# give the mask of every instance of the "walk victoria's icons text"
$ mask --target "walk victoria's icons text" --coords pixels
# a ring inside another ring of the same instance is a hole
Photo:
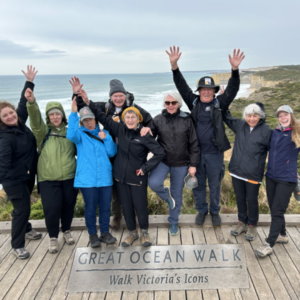
[[[149,248],[139,247],[121,248],[123,247],[111,247],[95,249],[89,248],[77,248],[75,255],[67,289],[67,292],[89,292],[112,291],[176,290],[195,289],[240,288],[248,288],[249,286],[245,255],[244,246],[239,244],[231,245],[218,245],[154,246]]]

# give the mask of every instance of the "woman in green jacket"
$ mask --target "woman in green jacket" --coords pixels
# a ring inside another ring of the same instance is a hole
[[[76,148],[74,144],[66,138],[67,126],[67,121],[63,107],[59,102],[48,102],[46,108],[46,124],[42,119],[39,108],[33,93],[30,89],[27,89],[27,101],[27,108],[30,119],[30,126],[36,139],[39,154],[38,167],[38,181],[45,217],[46,224],[50,239],[49,252],[54,253],[58,252],[58,245],[59,223],[61,219],[61,227],[65,241],[70,245],[75,243],[70,231],[78,191],[74,187],[74,181],[76,166],[75,153],[76,155]]]

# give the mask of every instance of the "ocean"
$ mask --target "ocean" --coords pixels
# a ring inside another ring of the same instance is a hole
[[[166,73],[140,74],[113,74],[91,75],[76,75],[84,85],[83,87],[92,101],[107,101],[109,98],[109,81],[112,79],[118,79],[122,81],[126,90],[134,94],[135,98],[135,103],[139,105],[149,112],[153,117],[160,113],[163,108],[163,95],[167,92],[177,90],[173,82],[172,72]],[[70,83],[67,81],[74,75],[41,75],[37,74],[34,81],[35,85],[34,93],[40,108],[43,118],[45,115],[45,108],[48,101],[57,101],[61,102],[65,110],[67,116],[69,116],[71,109],[71,101],[72,91]],[[25,79],[24,75],[16,76],[0,76],[0,100],[5,100],[17,105],[20,97],[20,94],[24,85]],[[198,79],[206,75],[210,76],[217,72],[215,71],[200,72],[182,72],[185,78],[190,87],[194,90]],[[250,84],[241,84],[237,97],[247,97],[250,92]],[[189,111],[187,107],[183,105],[183,111]]]

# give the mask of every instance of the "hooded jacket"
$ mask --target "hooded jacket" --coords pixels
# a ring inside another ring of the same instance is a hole
[[[229,111],[227,111],[224,116],[224,120],[227,125],[236,135],[231,159],[228,168],[229,172],[246,179],[254,181],[261,182],[263,177],[268,149],[269,149],[272,132],[268,125],[265,124],[265,119],[261,119],[251,132],[248,124],[245,120],[232,117]]]
[[[34,89],[34,85],[32,82],[26,81],[25,85],[22,91],[20,101],[16,110],[19,118],[19,122],[18,126],[8,126],[5,128],[0,128],[0,183],[4,186],[14,186],[25,182],[28,180],[34,180],[36,172],[37,158],[36,141],[32,132],[25,124],[27,120],[28,116],[26,105],[27,100],[24,95],[27,88]]]
[[[118,153],[114,161],[113,171],[113,175],[116,180],[122,183],[147,186],[148,180],[148,172],[155,168],[165,156],[164,150],[154,138],[149,133],[141,138],[140,133],[141,126],[136,129],[128,129],[124,123],[119,123],[114,121],[101,110],[96,104],[91,101],[89,106],[97,118],[104,126],[108,126],[114,136],[118,138]],[[142,169],[144,176],[137,176],[135,171]],[[153,154],[153,157],[147,161],[147,156],[150,150]]]
[[[79,123],[79,117],[77,113],[71,112],[69,119],[69,123],[67,133],[67,138],[75,144],[77,148],[77,162],[76,175],[74,183],[74,187],[79,188],[104,187],[113,185],[112,176],[112,166],[109,158],[117,154],[117,147],[109,133],[105,129],[106,137],[102,140],[103,143],[88,136],[85,132],[88,132],[97,138],[100,131],[97,124],[94,130],[89,130],[83,126],[78,127]]]
[[[160,115],[156,116],[151,123],[151,129],[154,137],[157,136],[157,140],[162,147],[164,148],[166,155],[163,160],[166,165],[174,167],[191,166],[196,167],[199,161],[200,155],[198,140],[193,122],[190,116],[186,113],[179,110],[173,114],[169,114],[165,108]]]
[[[43,120],[37,103],[35,100],[34,102],[27,102],[27,108],[30,119],[30,125],[37,142],[38,150],[40,154],[38,162],[38,182],[49,181],[62,181],[72,179],[75,177],[76,163],[75,154],[76,156],[76,146],[71,141],[66,138],[55,136],[57,135],[66,136],[67,132],[67,128],[65,122],[63,121],[59,131],[49,120],[48,111],[54,108],[59,109],[63,115],[63,120],[66,120],[65,112],[60,102],[48,102],[46,108],[46,124]],[[42,149],[43,141],[49,130],[49,127],[51,130],[51,134]]]
[[[230,144],[227,137],[225,133],[225,127],[223,123],[223,119],[222,112],[226,112],[230,104],[236,96],[239,89],[240,79],[238,70],[232,70],[232,75],[225,90],[224,94],[220,95],[212,101],[210,105],[211,117],[212,122],[214,131],[212,139],[212,143],[217,146],[219,152],[223,152],[231,148]],[[195,125],[196,126],[198,120],[199,112],[201,106],[200,101],[200,96],[193,93],[193,92],[186,82],[182,74],[178,68],[175,70],[173,70],[173,79],[177,89],[184,101],[187,105],[191,112],[191,115]]]

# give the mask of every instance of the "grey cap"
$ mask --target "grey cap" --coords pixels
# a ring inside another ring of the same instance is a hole
[[[120,80],[114,79],[110,81],[110,89],[109,96],[110,96],[115,93],[117,92],[121,92],[125,94],[126,94],[126,91],[124,87],[122,82]]]
[[[185,184],[185,188],[188,190],[191,190],[197,187],[198,185],[198,181],[196,177],[192,177],[189,173],[184,179]]]
[[[276,117],[278,117],[279,112],[283,111],[288,113],[292,113],[293,115],[293,111],[292,108],[288,105],[284,105],[280,106],[277,110],[275,114]]]
[[[48,116],[51,114],[55,113],[59,113],[59,114],[63,115],[62,111],[61,110],[57,108],[52,108],[54,109],[50,109],[48,112]]]
[[[95,115],[94,114],[88,106],[84,106],[86,107],[81,108],[79,112],[80,116],[80,121],[82,121],[87,118],[95,118]]]

